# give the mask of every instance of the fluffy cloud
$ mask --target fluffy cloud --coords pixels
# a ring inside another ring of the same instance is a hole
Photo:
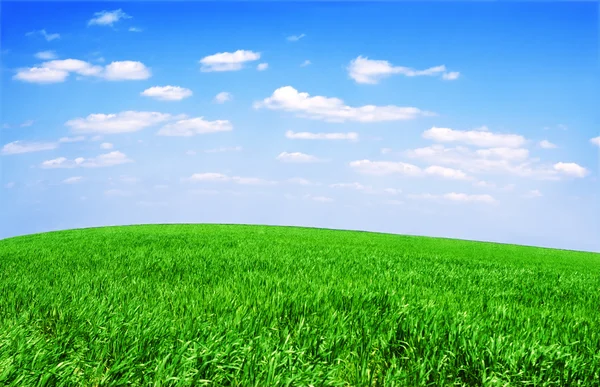
[[[283,162],[292,163],[313,163],[323,161],[315,156],[306,154],[299,152],[294,152],[290,153],[286,152],[282,152],[275,158],[278,160]]]
[[[313,140],[343,140],[358,141],[358,133],[353,132],[343,133],[323,133],[301,132],[295,132],[288,130],[285,134],[286,138],[290,139]]]
[[[440,200],[444,200],[458,202],[477,202],[491,204],[496,203],[496,200],[491,195],[485,194],[472,194],[458,193],[453,192],[440,195],[435,195],[427,193],[425,194],[410,194],[406,196],[411,199]]]
[[[40,35],[43,36],[46,41],[51,41],[60,38],[60,34],[56,33],[49,33],[44,29],[40,30],[33,31],[26,33],[26,36]]]
[[[315,96],[311,97],[308,93],[299,92],[291,86],[287,86],[276,89],[271,96],[261,101],[254,102],[254,109],[265,108],[276,110],[281,110],[295,113],[301,117],[340,123],[348,121],[353,121],[366,123],[375,122],[407,120],[423,116],[430,116],[435,113],[425,112],[413,107],[400,107],[391,105],[385,106],[366,105],[359,107],[352,107],[345,105],[343,100],[336,98],[332,98],[320,96]]]
[[[142,62],[128,61],[115,61],[105,67],[94,65],[88,62],[76,59],[65,59],[63,60],[53,60],[44,62],[38,67],[25,68],[18,70],[13,79],[31,83],[38,83],[43,84],[64,82],[71,73],[86,77],[94,77],[112,81],[135,80],[141,80],[149,78],[151,75],[150,71]]]
[[[569,163],[559,162],[553,165],[554,170],[565,175],[573,177],[577,177],[582,178],[589,174],[589,171],[585,168],[575,163]]]
[[[128,15],[120,9],[111,11],[106,11],[106,10],[94,13],[94,17],[88,21],[88,25],[111,26],[115,23],[122,19],[128,19],[132,17]]]
[[[233,130],[232,124],[227,120],[222,120],[208,121],[201,117],[184,119],[163,126],[157,133],[157,135],[166,136],[175,136],[190,137],[199,134],[203,134],[219,132],[224,132]]]
[[[169,101],[178,101],[188,97],[192,96],[193,92],[189,89],[176,86],[157,86],[151,87],[147,89],[140,93],[141,95],[153,98],[158,100]]]
[[[103,149],[108,150],[113,148],[113,144],[111,143],[105,142],[100,145],[100,148]]]
[[[155,112],[124,111],[116,114],[91,114],[84,118],[77,118],[66,122],[65,125],[71,128],[74,133],[92,133],[111,134],[135,132],[158,124],[174,118],[171,115]]]
[[[75,176],[63,180],[62,183],[65,184],[72,184],[77,183],[82,181],[83,177],[81,176]]]
[[[419,176],[433,176],[455,180],[468,180],[473,179],[464,172],[460,170],[434,165],[423,169],[414,165],[402,162],[378,161],[364,160],[352,161],[349,165],[359,173],[382,176],[384,175],[397,174],[416,177]]]
[[[542,148],[546,149],[550,149],[557,148],[557,145],[554,144],[547,140],[543,140],[539,142],[539,146]]]
[[[302,38],[306,36],[306,35],[302,33],[303,34],[297,35],[288,36],[286,39],[291,42],[296,42],[300,40]]]
[[[231,93],[227,92],[221,92],[217,94],[214,99],[215,101],[216,102],[221,104],[231,100],[232,98],[232,97]]]
[[[600,136],[590,139],[590,142],[595,145],[600,147]]]
[[[431,129],[427,130],[423,133],[423,137],[438,142],[456,142],[463,143],[480,147],[501,147],[516,148],[524,145],[526,141],[523,136],[514,134],[502,134],[490,132],[485,127],[476,130],[464,131],[447,128],[432,127]]]
[[[9,155],[26,153],[57,149],[59,143],[53,142],[32,142],[14,141],[3,146],[3,147],[0,153],[3,155]]]
[[[64,157],[60,157],[55,159],[49,160],[42,162],[41,167],[45,169],[64,168],[86,167],[90,168],[99,167],[106,167],[119,165],[121,164],[133,162],[124,154],[118,151],[115,151],[100,155],[94,158],[87,159],[82,157],[79,157],[73,160],[69,160]]]
[[[37,52],[35,55],[36,58],[43,60],[50,60],[58,58],[55,52],[56,51],[48,50],[46,51]]]
[[[237,71],[241,70],[246,62],[256,61],[261,57],[260,53],[247,50],[238,50],[234,52],[223,52],[204,57],[199,62],[201,65],[201,72],[207,72]]]
[[[244,185],[271,185],[275,184],[275,182],[258,178],[251,177],[229,176],[224,174],[218,173],[196,173],[187,178],[182,179],[183,181],[190,182],[231,182]]]
[[[418,76],[430,76],[443,74],[444,79],[449,80],[458,79],[459,73],[455,72],[446,73],[446,67],[443,65],[429,68],[425,70],[417,70],[406,67],[391,65],[388,61],[382,60],[373,60],[360,56],[351,61],[347,69],[350,77],[358,83],[367,84],[377,84],[381,79],[396,74],[401,74],[409,77]]]
[[[111,81],[132,80],[144,80],[151,77],[151,72],[143,63],[136,61],[116,61],[106,66],[104,73],[104,78]]]
[[[261,64],[257,65],[257,70],[259,71],[263,71],[267,69],[268,69],[269,66],[268,63],[259,63]]]

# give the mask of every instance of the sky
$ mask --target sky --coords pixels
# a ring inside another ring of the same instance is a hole
[[[234,223],[308,226],[490,241],[600,252],[598,61],[598,4],[593,2],[425,2],[421,3],[227,2],[1,2],[0,238],[62,229],[144,223]]]

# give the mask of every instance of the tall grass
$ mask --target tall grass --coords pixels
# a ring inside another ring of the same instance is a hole
[[[136,386],[501,386],[600,386],[600,254],[451,240],[314,229],[255,226],[200,225],[155,225],[74,230],[0,240],[0,385],[19,386],[131,385]]]

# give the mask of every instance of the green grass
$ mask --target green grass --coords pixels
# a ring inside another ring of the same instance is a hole
[[[600,386],[600,254],[454,240],[304,228],[219,225],[152,225],[63,231],[0,240],[0,386],[132,385],[137,386],[451,386]]]

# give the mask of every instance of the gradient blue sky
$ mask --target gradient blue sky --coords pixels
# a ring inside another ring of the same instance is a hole
[[[66,228],[139,223],[250,223],[312,226],[449,237],[600,251],[598,87],[598,4],[593,2],[537,3],[402,3],[329,3],[105,2],[99,3],[3,2],[1,12],[2,107],[0,124],[1,208],[0,238]],[[215,98],[225,91],[230,98]]]

